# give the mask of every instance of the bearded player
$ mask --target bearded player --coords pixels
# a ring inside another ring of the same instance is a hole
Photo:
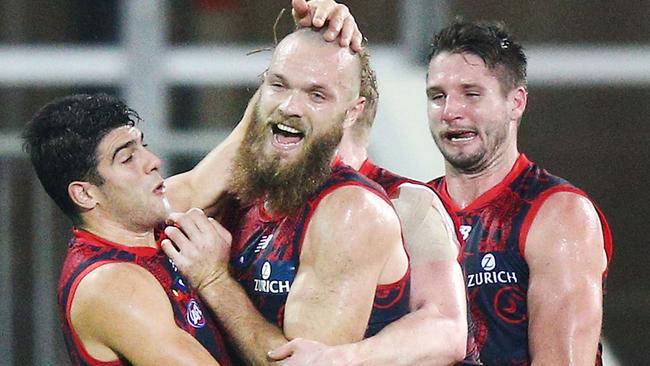
[[[197,212],[173,217],[180,228],[168,227],[165,231],[175,245],[164,241],[163,248],[196,287],[210,306],[248,364],[265,364],[267,352],[293,338],[302,337],[332,344],[350,343],[375,334],[385,326],[408,312],[410,275],[407,255],[403,246],[399,220],[383,190],[354,170],[335,159],[336,147],[363,111],[365,99],[359,95],[363,77],[369,74],[363,70],[363,53],[355,54],[337,44],[325,42],[319,32],[302,28],[283,39],[276,48],[262,84],[254,122],[250,127],[235,162],[233,185],[244,206],[238,224],[230,228],[233,236],[232,249],[215,245],[206,219]],[[232,266],[228,273],[227,259]]]

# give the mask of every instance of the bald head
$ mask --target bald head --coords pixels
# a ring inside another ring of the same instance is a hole
[[[348,95],[340,95],[348,99],[353,99],[359,97],[361,78],[361,64],[358,54],[352,52],[350,48],[340,47],[337,43],[325,41],[322,35],[322,31],[315,30],[311,28],[301,28],[283,38],[274,51],[269,70],[273,70],[275,66],[288,64],[305,73],[303,74],[316,80],[320,75],[326,79],[327,84],[342,88]]]

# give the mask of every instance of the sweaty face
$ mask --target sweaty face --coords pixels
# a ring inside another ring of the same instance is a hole
[[[264,195],[271,210],[287,214],[304,204],[307,197],[314,192],[327,178],[336,147],[340,141],[350,115],[359,101],[359,61],[349,50],[324,41],[319,33],[299,32],[287,37],[278,45],[260,88],[260,99],[257,106],[254,123],[249,127],[249,131],[236,159],[232,185],[236,193],[246,202]]]
[[[512,123],[517,123],[509,118],[508,112],[510,96],[504,94],[494,70],[489,70],[479,56],[466,53],[459,54],[441,53],[431,60],[428,71],[427,84],[428,114],[431,133],[439,149],[449,165],[462,172],[473,173],[480,172],[495,161],[506,149],[515,147],[516,128],[512,129]]]
[[[97,209],[103,211],[107,218],[131,230],[151,230],[166,219],[169,205],[165,196],[163,180],[159,172],[161,162],[159,158],[148,150],[142,140],[142,134],[137,128],[125,126],[112,131],[104,137],[98,147],[98,164],[97,169],[104,182],[96,188],[99,192]]]
[[[256,107],[255,119],[249,127],[245,138],[235,158],[234,169],[231,185],[232,189],[244,202],[249,203],[258,198],[265,196],[268,204],[274,212],[288,215],[293,213],[305,203],[308,197],[316,191],[319,186],[323,184],[330,172],[331,161],[343,133],[341,124],[335,124],[327,131],[307,142],[301,142],[298,157],[288,162],[282,162],[282,153],[266,150],[269,125],[278,124],[284,124],[291,125],[291,121],[280,118],[272,118],[262,119]],[[291,136],[276,136],[279,140],[296,138]]]

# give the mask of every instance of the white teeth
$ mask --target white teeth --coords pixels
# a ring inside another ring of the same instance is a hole
[[[453,137],[449,140],[454,141],[468,141],[474,138],[474,136],[470,136],[472,137]]]
[[[290,133],[297,134],[301,133],[301,131],[281,123],[279,124],[277,124],[277,128],[282,131]]]

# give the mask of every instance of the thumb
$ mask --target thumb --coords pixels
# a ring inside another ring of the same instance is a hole
[[[309,14],[309,7],[306,1],[307,0],[292,0],[292,6],[293,10],[294,18],[299,20]]]
[[[267,355],[268,358],[273,361],[280,361],[285,359],[292,355],[293,351],[291,345],[291,343],[289,342],[275,349],[268,352]]]

